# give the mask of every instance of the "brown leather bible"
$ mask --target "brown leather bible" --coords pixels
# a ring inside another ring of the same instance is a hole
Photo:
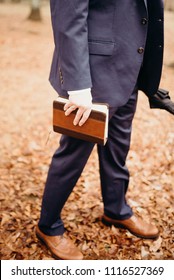
[[[65,102],[66,104],[67,99],[59,96],[58,99],[53,101],[53,131],[70,136],[76,138],[91,142],[94,142],[98,144],[105,145],[108,135],[108,104],[101,104],[97,103],[93,104],[91,113],[88,119],[85,123],[85,124],[81,126],[76,125],[78,126],[73,125],[73,121],[77,110],[73,111],[69,116],[65,116],[64,108]]]

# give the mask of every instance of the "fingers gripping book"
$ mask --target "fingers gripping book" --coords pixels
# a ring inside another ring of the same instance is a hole
[[[108,104],[98,103],[93,103],[92,108],[92,110],[89,117],[85,123],[81,126],[75,126],[73,123],[74,118],[76,113],[78,109],[72,112],[69,116],[65,116],[64,107],[64,106],[67,101],[67,99],[59,96],[57,99],[53,101],[53,131],[59,133],[67,135],[72,137],[81,139],[86,141],[93,142],[98,144],[105,145],[108,137],[108,119],[109,113]]]

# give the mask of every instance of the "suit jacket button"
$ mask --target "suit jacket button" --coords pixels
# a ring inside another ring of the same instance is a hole
[[[144,48],[143,47],[139,47],[137,51],[138,51],[139,55],[140,54],[144,53]]]
[[[142,18],[141,23],[144,25],[146,25],[148,21],[147,18]]]

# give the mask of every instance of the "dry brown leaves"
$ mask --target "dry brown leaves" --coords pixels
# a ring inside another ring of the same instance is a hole
[[[39,218],[42,195],[49,163],[53,152],[57,147],[58,135],[51,134],[48,144],[46,145],[47,138],[51,127],[51,104],[55,94],[49,85],[47,81],[53,47],[52,42],[49,12],[47,6],[43,10],[44,23],[32,23],[25,20],[28,14],[28,7],[24,5],[13,5],[13,9],[8,4],[1,4],[0,32],[1,36],[0,42],[1,54],[0,60],[1,68],[1,134],[0,182],[1,186],[1,255],[1,259],[26,259],[31,260],[52,258],[48,251],[36,238],[34,230]],[[150,110],[145,96],[140,92],[138,107],[134,123],[131,148],[127,162],[131,175],[130,186],[127,197],[130,204],[136,212],[147,220],[151,219],[160,228],[160,238],[155,241],[142,240],[135,237],[123,230],[119,230],[113,227],[109,228],[102,224],[101,219],[103,208],[98,171],[98,160],[95,148],[83,173],[63,210],[62,216],[69,235],[83,252],[86,259],[173,259],[174,253],[174,229],[173,225],[174,215],[174,197],[173,193],[174,183],[174,119],[169,113],[156,110]],[[166,16],[166,42],[165,62],[162,81],[162,87],[170,89],[172,98],[174,99],[174,87],[172,77],[174,73],[173,69],[168,67],[171,61],[174,39],[172,27],[173,14],[168,12]]]

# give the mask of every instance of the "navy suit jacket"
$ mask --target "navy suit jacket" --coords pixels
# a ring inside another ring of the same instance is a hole
[[[68,96],[66,91],[88,88],[92,88],[93,101],[109,103],[110,107],[116,107],[121,106],[126,103],[138,79],[138,87],[145,92],[148,96],[155,94],[159,85],[161,75],[163,55],[163,0],[58,0],[50,0],[52,24],[54,37],[55,47],[49,80],[56,91],[63,96]]]

